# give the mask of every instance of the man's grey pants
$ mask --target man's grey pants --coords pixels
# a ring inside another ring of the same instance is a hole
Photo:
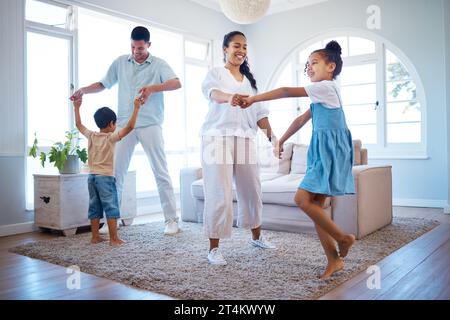
[[[161,127],[157,125],[145,127],[135,128],[129,134],[116,144],[115,155],[115,170],[116,184],[119,197],[119,201],[121,201],[123,188],[124,178],[128,171],[129,166],[136,144],[140,142],[146,154],[153,172],[157,185],[161,204],[166,222],[173,221],[178,221],[176,214],[176,203],[172,184],[170,176],[168,172],[166,157],[164,151],[164,142]]]

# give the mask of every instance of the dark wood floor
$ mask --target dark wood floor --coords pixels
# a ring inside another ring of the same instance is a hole
[[[450,216],[442,214],[442,209],[412,208],[396,207],[394,211],[395,216],[424,217],[439,220],[442,224],[436,228],[398,250],[378,263],[380,269],[381,289],[368,289],[367,280],[371,275],[363,272],[329,292],[319,299],[450,299]],[[36,232],[32,233],[0,238],[0,299],[153,299],[171,299],[170,297],[134,288],[106,279],[87,274],[81,273],[81,289],[68,290],[66,283],[69,276],[66,272],[66,268],[8,252],[9,248],[29,242],[55,238],[54,234]],[[139,218],[137,223],[152,221],[161,217],[154,216]]]

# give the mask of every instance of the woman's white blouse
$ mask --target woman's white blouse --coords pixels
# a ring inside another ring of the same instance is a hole
[[[201,129],[201,136],[236,136],[248,138],[255,138],[258,129],[257,122],[263,118],[268,117],[269,111],[259,103],[253,104],[250,108],[242,109],[238,106],[234,107],[227,103],[218,104],[212,100],[210,96],[212,91],[216,89],[226,93],[248,95],[255,95],[257,91],[252,88],[249,80],[244,76],[243,82],[237,81],[233,76],[229,70],[224,67],[218,67],[210,70],[202,84],[202,90],[204,95],[209,102],[209,110],[207,114],[203,125]]]

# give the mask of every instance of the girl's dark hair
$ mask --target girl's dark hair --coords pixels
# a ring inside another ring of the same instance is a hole
[[[256,80],[250,70],[247,57],[244,61],[240,66],[240,71],[243,75],[247,77],[250,82],[252,87],[256,90],[257,90]],[[225,47],[229,47],[229,44],[234,36],[239,35],[243,36],[245,39],[245,35],[242,32],[238,31],[232,31],[224,36],[223,43],[223,48]],[[224,62],[226,62],[226,58],[224,54]]]
[[[342,51],[341,47],[337,41],[333,40],[329,42],[328,42],[325,48],[313,51],[312,54],[314,53],[318,53],[322,55],[328,64],[329,63],[335,63],[336,67],[333,73],[333,79],[337,79],[335,78],[340,74],[342,70],[343,62],[341,57]]]

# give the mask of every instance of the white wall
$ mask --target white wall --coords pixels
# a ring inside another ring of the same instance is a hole
[[[0,6],[0,115],[0,213],[0,225],[25,223],[32,219],[32,215],[25,212],[24,183],[25,179],[24,136],[24,109],[24,89],[25,85],[24,68],[24,26],[23,19],[24,13],[23,6],[24,0],[1,0]],[[3,232],[0,227],[0,234]]]
[[[339,29],[348,28],[369,31],[366,26],[368,15],[366,11],[369,5],[378,5],[381,9],[381,30],[370,31],[394,44],[409,58],[418,72],[425,89],[428,113],[427,114],[428,160],[385,160],[371,161],[371,164],[388,163],[393,165],[393,190],[395,202],[402,205],[431,206],[444,207],[448,202],[449,194],[448,187],[449,175],[446,147],[448,142],[447,131],[446,100],[444,59],[445,53],[444,38],[450,36],[448,32],[444,35],[444,24],[442,12],[443,1],[448,5],[449,0],[397,0],[393,1],[371,0],[332,0],[317,5],[266,17],[259,22],[245,29],[250,46],[253,68],[260,84],[267,83],[283,60],[301,43],[322,33]]]

